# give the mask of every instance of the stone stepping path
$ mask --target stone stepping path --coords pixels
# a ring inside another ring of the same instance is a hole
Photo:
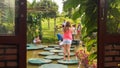
[[[55,47],[60,47],[57,45],[51,45],[47,46],[50,47],[54,48]]]
[[[45,47],[41,46],[31,46],[26,48],[28,49],[26,50],[34,50],[43,49]]]
[[[51,55],[54,55],[56,53],[48,52],[40,52],[37,54],[45,56]]]
[[[56,46],[55,48],[54,46],[54,48],[59,50],[63,48],[61,48]]]
[[[65,65],[59,64],[45,64],[43,65],[42,65],[38,68],[69,68]]]
[[[33,44],[27,44],[27,47],[36,46]]]
[[[74,51],[74,48],[71,48],[70,51]]]
[[[50,50],[50,52],[58,53],[63,52],[63,50]]]
[[[58,47],[53,47],[58,50],[62,50],[62,48]],[[74,48],[73,47],[69,50],[74,51]]]
[[[71,56],[75,56],[75,53],[71,52],[70,55]],[[63,56],[65,54],[61,53],[58,53],[58,55]]]
[[[52,62],[52,60],[44,59],[36,58],[32,58],[28,60],[28,63],[33,64],[38,64],[36,65],[43,64],[44,64]]]
[[[29,44],[27,44],[27,50],[36,50],[45,48],[45,46],[41,45]]]
[[[73,40],[72,43],[72,45],[79,45],[80,44],[80,40]]]
[[[55,48],[53,48],[47,47],[49,48],[44,48],[44,50],[55,50]]]
[[[45,57],[41,58],[34,58],[28,59],[28,63],[33,64],[45,64],[47,63],[49,65],[48,63],[51,63],[53,59],[54,60],[58,63],[57,65],[56,64],[54,65],[53,63],[53,66],[48,66],[49,68],[52,67],[53,68],[54,67],[55,68],[59,67],[59,64],[61,65],[62,64],[68,64],[66,65],[72,64],[78,64],[78,60],[75,60],[75,58],[71,60],[68,61],[67,59],[66,61],[61,59],[63,59],[63,49],[61,48],[57,45],[51,45],[46,47],[44,46],[35,46],[31,44],[32,45],[27,46],[27,50],[34,50],[41,49],[44,51],[36,53],[37,54]],[[73,57],[76,55],[74,54],[76,53],[72,52],[71,51],[70,56],[74,56]],[[39,67],[41,68],[47,68],[47,66],[47,65],[43,66]],[[75,49],[73,45],[71,48],[72,51]],[[61,68],[64,68],[64,67],[60,67]],[[65,68],[67,68],[66,67],[65,65]],[[56,66],[58,66],[56,67],[55,66]]]
[[[71,60],[73,59],[69,60],[59,60],[56,62],[63,64],[70,64],[68,65],[73,64],[78,64],[78,60],[73,60],[75,59]]]
[[[71,48],[75,48],[75,45],[71,45]]]
[[[53,55],[48,55],[50,56],[46,56],[45,59],[57,60],[62,59],[63,59],[63,56]]]

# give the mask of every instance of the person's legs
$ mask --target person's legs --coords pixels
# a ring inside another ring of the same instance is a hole
[[[64,57],[63,55],[64,59],[65,60],[66,60],[66,56],[67,52],[65,51],[67,51],[67,47],[64,43],[63,48]]]
[[[67,44],[66,47],[68,60],[70,60],[70,49],[72,41],[73,40],[67,40]]]
[[[80,39],[80,31],[77,31],[77,39]]]
[[[70,59],[70,49],[72,41],[72,40],[65,39],[64,41],[63,39],[63,45],[64,43],[63,47],[64,53],[64,60],[66,60],[66,53],[69,61]]]
[[[67,48],[66,46],[67,52],[68,60],[70,60],[70,50],[71,44],[67,44]]]

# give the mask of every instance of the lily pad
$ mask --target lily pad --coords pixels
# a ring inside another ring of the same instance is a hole
[[[48,55],[50,56],[46,56],[45,59],[50,59],[55,60],[64,58],[62,57],[64,56],[52,55]]]
[[[68,66],[60,64],[45,64],[43,65],[42,65],[38,68],[68,68]]]
[[[78,60],[74,60],[70,59],[72,60],[58,60],[58,63],[65,64],[69,64],[67,65],[71,64],[69,65],[74,64],[78,64],[79,61]]]
[[[50,55],[54,55],[56,53],[48,52],[41,52],[37,54],[39,54],[45,56]]]
[[[33,64],[43,64],[52,62],[52,60],[44,59],[36,58],[32,58],[28,60],[28,63]]]

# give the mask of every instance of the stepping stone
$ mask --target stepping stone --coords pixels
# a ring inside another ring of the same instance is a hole
[[[57,47],[53,47],[58,50],[63,50],[63,48]],[[70,48],[71,51],[74,51],[74,48]]]
[[[71,54],[70,52],[70,56],[74,56],[76,54],[72,52]],[[65,54],[61,53],[58,53],[58,55],[63,56]],[[67,56],[67,55],[66,54],[66,56]]]
[[[64,48],[57,47],[53,47],[58,50],[62,50]],[[72,51],[74,51],[74,48],[72,47],[69,49]]]
[[[26,50],[34,50],[43,49],[45,47],[41,46],[31,46],[26,48],[28,49]]]
[[[58,53],[59,51],[59,53],[64,51],[62,50],[50,50],[50,52],[54,52]]]
[[[58,45],[50,45],[47,47],[58,47]]]
[[[27,47],[31,47],[31,46],[35,47],[33,46],[38,47],[46,47],[44,44],[44,46],[40,44],[39,45],[31,44],[27,44]]]
[[[52,55],[48,55],[50,56],[46,56],[45,59],[49,59],[54,60],[62,59],[63,57],[64,56]]]
[[[34,46],[36,45],[33,44],[27,44],[27,47]]]
[[[30,47],[28,44],[26,47]]]
[[[76,47],[72,45],[71,48],[75,48]]]
[[[72,51],[74,51],[74,48],[69,49]]]
[[[69,65],[74,64],[78,64],[79,61],[78,60],[74,60],[70,59],[72,60],[58,60],[57,62],[61,64],[65,64]]]
[[[39,67],[40,68],[68,68],[68,66],[60,64],[44,64]]]
[[[27,44],[27,46],[25,47],[27,47],[31,46]]]
[[[79,45],[80,44],[80,40],[72,40],[72,45]]]
[[[39,52],[38,54],[45,56],[50,55],[54,55],[56,53],[48,52]]]
[[[58,50],[62,49],[58,46],[59,47],[53,47],[56,49],[60,49]]]
[[[44,48],[44,50],[54,50],[56,48]]]
[[[27,50],[37,50],[38,48],[34,46],[29,46],[31,47],[27,47]]]
[[[36,64],[36,65],[48,63],[52,62],[52,60],[44,59],[36,58],[32,58],[28,60],[28,63],[32,64]]]

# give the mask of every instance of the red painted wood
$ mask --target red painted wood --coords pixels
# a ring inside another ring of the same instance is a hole
[[[28,0],[15,0],[17,4],[17,6],[19,6],[19,8],[17,7],[16,9],[18,9],[18,13],[17,11],[15,14],[17,13],[18,15],[18,16],[15,21],[16,21],[15,24],[15,35],[0,35],[0,55],[1,55],[0,59],[4,60],[2,61],[4,62],[0,62],[0,67],[5,67],[3,68],[7,67],[9,68],[10,67],[17,68],[15,67],[20,68],[26,68],[26,11],[27,13],[26,6],[27,2],[26,1]],[[11,46],[13,47],[10,47]],[[11,60],[13,61],[10,61]]]

